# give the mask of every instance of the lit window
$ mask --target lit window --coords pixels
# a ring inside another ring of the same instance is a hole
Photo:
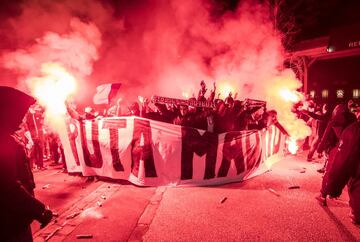
[[[322,98],[328,98],[328,90],[324,89],[326,90],[322,90]]]
[[[328,46],[327,48],[327,52],[331,53],[332,52],[335,50],[334,46]]]
[[[360,94],[360,90],[358,89],[353,89],[353,98],[359,98]]]
[[[337,98],[344,98],[344,90],[340,89],[336,91],[336,94]]]
[[[310,91],[310,95],[313,99],[315,96],[315,91],[313,90]]]

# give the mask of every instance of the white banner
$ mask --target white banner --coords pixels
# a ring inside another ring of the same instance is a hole
[[[178,185],[208,185],[221,184],[244,180],[267,171],[265,164],[270,158],[282,156],[285,140],[285,136],[274,126],[270,126],[267,130],[257,131],[240,131],[216,134],[201,130],[135,117],[118,117],[116,118],[105,118],[91,121],[87,120],[82,122],[72,119],[68,121],[68,140],[62,139],[68,171],[73,172],[80,172],[85,176],[91,176],[95,175],[117,179],[124,179],[141,186]]]

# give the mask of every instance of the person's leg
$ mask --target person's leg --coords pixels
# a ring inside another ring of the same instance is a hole
[[[55,165],[59,164],[60,155],[58,150],[58,146],[57,143],[52,142],[51,144],[50,142],[50,147],[51,159],[53,160],[53,164],[52,162],[51,165]]]
[[[307,136],[304,141],[303,145],[302,146],[303,151],[308,150],[310,145],[309,144],[309,136]]]
[[[44,160],[43,154],[43,150],[42,143],[40,139],[36,139],[35,141],[34,139],[34,151],[33,149],[34,155],[35,163],[38,169],[42,169],[44,168],[44,164],[43,160]]]
[[[39,168],[41,168],[40,153],[39,149],[40,151],[40,149],[38,140],[34,140],[33,153],[33,155],[36,167]]]
[[[44,155],[43,148],[43,143],[42,139],[39,139],[39,152],[38,150],[39,154],[38,152],[39,158],[38,157],[39,161],[38,161],[41,168],[44,168],[44,160],[43,153]]]
[[[313,140],[311,144],[311,146],[309,152],[307,156],[307,160],[310,161],[311,161],[314,154],[316,150],[318,145],[320,142],[320,140],[318,136],[316,136]]]
[[[326,169],[326,167],[328,163],[329,158],[329,154],[328,152],[324,152],[324,158],[325,156],[324,163],[323,167],[317,170],[319,173],[324,173]]]
[[[358,181],[349,183],[348,189],[349,197],[349,203],[351,210],[351,216],[352,222],[355,224],[359,224],[360,226],[360,180]]]
[[[329,171],[331,170],[333,163],[335,155],[337,151],[336,147],[334,147],[329,153],[329,158],[325,168],[325,172],[323,177],[322,184],[320,192],[320,195],[315,198],[319,201],[319,202],[321,205],[326,206],[326,198],[328,194],[327,188],[329,179]]]

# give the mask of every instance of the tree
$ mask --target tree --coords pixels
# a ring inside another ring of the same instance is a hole
[[[270,12],[270,16],[273,22],[274,27],[278,30],[281,36],[282,42],[285,49],[290,50],[294,45],[297,40],[298,35],[301,33],[301,29],[299,25],[296,20],[295,11],[300,5],[302,1],[293,1],[293,5],[288,4],[287,0],[268,0],[267,3],[269,6]]]

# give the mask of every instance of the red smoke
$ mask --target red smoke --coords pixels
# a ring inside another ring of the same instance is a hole
[[[51,58],[60,59],[65,66],[74,66],[73,58],[67,59],[75,51],[88,52],[87,48],[98,47],[98,58],[93,53],[90,59],[94,62],[94,70],[91,75],[86,71],[93,85],[106,82],[122,82],[124,88],[132,89],[132,93],[138,93],[134,88],[140,88],[139,94],[146,95],[158,94],[181,97],[181,91],[197,91],[200,80],[204,79],[210,85],[214,80],[219,83],[225,81],[232,83],[239,91],[239,97],[254,96],[272,76],[277,74],[277,66],[282,64],[282,48],[278,37],[268,17],[268,8],[254,3],[241,4],[236,11],[230,11],[219,17],[213,17],[210,12],[211,8],[208,1],[135,1],[131,3],[120,3],[116,6],[96,1],[73,1],[49,2],[33,0],[21,5],[21,14],[7,20],[10,27],[6,30],[17,44],[17,54],[25,55],[38,59],[39,55],[46,56],[46,52],[55,53]],[[100,30],[102,45],[98,36],[85,36],[82,27],[75,29],[72,24],[74,17],[82,20],[84,25],[92,25]],[[72,44],[70,35],[76,35],[78,31],[92,45],[77,43]],[[79,56],[75,65],[88,65],[87,69],[92,70],[92,62]],[[23,61],[7,67],[25,69]],[[58,48],[56,42],[63,42],[61,38],[67,38],[68,42]],[[49,43],[52,35],[55,43]],[[17,59],[6,56],[5,62],[10,58]],[[55,56],[57,50],[60,57]],[[30,72],[35,71],[35,65]]]
[[[90,1],[86,0],[42,1],[34,0],[18,5],[20,13],[3,20],[3,29],[10,37],[6,43],[12,43],[11,50],[3,53],[2,59],[3,67],[12,69],[17,76],[17,86],[31,88],[31,83],[22,84],[32,76],[37,74],[43,62],[59,62],[79,80],[79,94],[84,95],[90,100],[97,84],[112,82],[122,82],[122,95],[129,100],[136,100],[137,95],[150,96],[154,94],[181,98],[183,92],[197,93],[200,81],[205,80],[209,87],[214,81],[219,85],[226,82],[238,92],[238,99],[251,98],[266,99],[271,107],[282,108],[272,102],[273,96],[278,96],[275,90],[269,93],[270,88],[291,82],[291,88],[298,88],[301,84],[296,81],[292,72],[280,72],[283,60],[283,50],[280,39],[269,18],[269,7],[245,0],[236,10],[226,12],[220,16],[211,15],[211,1],[176,0],[168,1],[117,1]],[[8,72],[0,76],[2,82],[4,77],[9,77]]]

